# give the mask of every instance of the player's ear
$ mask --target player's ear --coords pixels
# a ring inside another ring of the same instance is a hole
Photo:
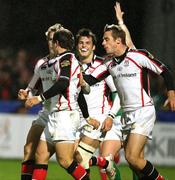
[[[96,48],[96,46],[94,44],[92,50],[94,51]]]
[[[117,44],[121,44],[122,43],[121,38],[116,38],[116,40],[115,40]]]

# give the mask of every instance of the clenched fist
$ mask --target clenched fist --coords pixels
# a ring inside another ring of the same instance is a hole
[[[18,93],[18,99],[22,100],[26,100],[28,96],[28,91],[23,89],[20,89]]]

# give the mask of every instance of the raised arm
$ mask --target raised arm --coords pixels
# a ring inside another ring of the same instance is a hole
[[[123,17],[124,13],[121,9],[120,3],[116,1],[116,3],[114,7],[115,8],[116,18],[118,22],[118,24],[123,31],[125,32],[126,36],[126,45],[130,48],[135,48],[135,47],[132,41],[130,33],[127,27],[124,23]]]

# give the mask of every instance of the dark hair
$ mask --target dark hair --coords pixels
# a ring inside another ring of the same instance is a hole
[[[110,25],[106,24],[106,26],[104,28],[104,32],[108,31],[112,31],[112,35],[114,39],[121,38],[122,43],[126,45],[126,41],[125,38],[126,40],[126,35],[124,31],[118,26],[114,24]]]
[[[53,43],[54,42],[58,41],[59,45],[63,48],[67,49],[68,50],[73,50],[74,44],[74,37],[71,31],[67,29],[62,29],[58,30],[58,31],[54,33],[53,39]]]
[[[86,28],[83,28],[79,30],[76,36],[76,45],[78,42],[80,37],[84,36],[88,37],[92,37],[92,41],[95,46],[97,42],[96,36],[91,30]]]

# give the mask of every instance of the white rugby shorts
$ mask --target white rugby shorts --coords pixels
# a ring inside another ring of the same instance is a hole
[[[40,110],[38,114],[38,118],[32,122],[32,125],[39,125],[43,127],[45,127],[47,124],[49,120],[49,112],[45,110]]]
[[[144,106],[146,107],[142,107],[134,111],[126,112],[123,113],[121,121],[122,123],[122,128],[123,136],[127,135],[128,133],[139,134],[146,136],[150,139],[152,139],[152,133],[156,118],[156,115],[154,106]]]
[[[98,129],[96,130],[91,129],[90,132],[88,129],[84,128],[81,128],[86,124],[87,124],[86,120],[83,118],[81,118],[81,126],[79,128],[79,132],[77,132],[77,134],[76,138],[78,139],[78,135],[80,136],[84,135],[90,138],[95,139],[102,141],[103,137],[104,139],[104,135],[101,131],[101,127],[103,122],[107,116],[106,114],[98,114],[100,115],[96,115],[90,116],[90,117],[94,118],[100,122],[100,125]]]
[[[103,141],[110,140],[122,140],[122,135],[121,128],[122,130],[121,121],[121,116],[116,116],[114,120],[113,121],[113,125],[111,129],[112,130],[107,131],[106,135],[103,140]]]
[[[75,141],[76,137],[76,133],[80,124],[80,120],[79,111],[73,110],[75,111],[64,111],[54,112],[49,115],[49,121],[44,132],[44,133],[41,138],[42,140],[46,139],[48,142],[51,141]]]

